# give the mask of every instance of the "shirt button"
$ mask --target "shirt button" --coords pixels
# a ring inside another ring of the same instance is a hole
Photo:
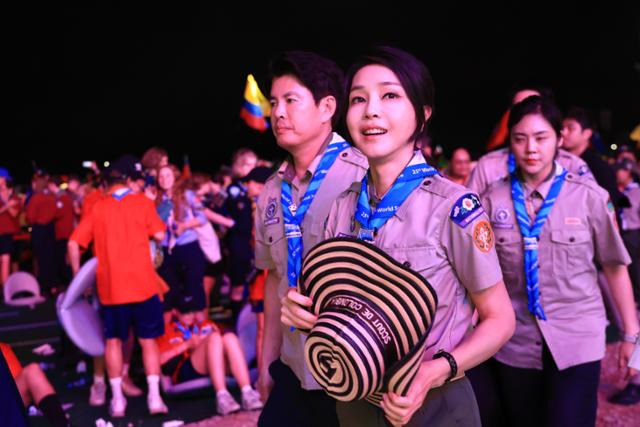
[[[573,237],[570,237],[569,241],[572,242],[576,241],[575,240],[575,237],[571,236]]]
[[[405,261],[404,263],[403,261],[403,266],[407,267],[411,267],[411,263],[409,261]]]
[[[536,341],[535,344],[535,345],[540,346],[542,343],[540,341]]]
[[[344,151],[341,155],[342,158],[343,156],[343,158],[347,157],[348,154],[345,152]]]
[[[429,186],[431,184],[431,180],[425,180],[423,183],[424,186]]]
[[[504,238],[504,237],[501,237],[497,240],[502,243],[502,241],[503,243],[505,239]]]
[[[271,243],[273,240],[273,238],[271,237],[268,238],[269,243]]]

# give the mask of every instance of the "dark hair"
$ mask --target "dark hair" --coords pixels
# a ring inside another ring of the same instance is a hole
[[[434,105],[434,84],[430,72],[424,63],[408,52],[390,46],[376,46],[359,56],[348,69],[346,79],[345,92],[347,100],[355,74],[362,68],[368,65],[380,65],[389,69],[396,75],[414,108],[417,124],[411,140],[418,142],[426,140],[428,136],[427,121],[424,116],[424,107],[429,106],[433,111]]]
[[[333,96],[336,101],[336,111],[332,118],[332,125],[336,126],[341,120],[344,107],[343,96],[343,89],[344,74],[342,70],[335,62],[316,53],[304,51],[286,51],[278,54],[270,61],[269,68],[270,80],[287,75],[293,76],[312,93],[316,104],[322,99],[328,96]]]
[[[596,130],[595,126],[595,122],[593,116],[590,111],[586,109],[581,107],[573,106],[567,111],[565,115],[565,119],[573,119],[579,123],[583,130],[587,129]]]
[[[509,133],[515,125],[521,121],[524,116],[534,114],[541,114],[552,127],[559,138],[561,136],[562,122],[562,115],[559,109],[551,99],[538,96],[530,96],[521,102],[514,105],[510,111],[508,125]]]
[[[537,82],[525,81],[520,81],[512,86],[509,92],[508,97],[508,101],[509,105],[512,105],[513,99],[518,92],[527,90],[534,91],[538,92],[542,97],[550,99],[555,101],[555,97],[553,91],[548,87],[541,85]]]
[[[232,157],[231,164],[234,165],[241,158],[245,156],[252,156],[258,158],[257,154],[252,150],[250,148],[242,147],[233,152]]]

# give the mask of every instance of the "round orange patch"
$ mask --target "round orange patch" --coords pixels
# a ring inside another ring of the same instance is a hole
[[[473,240],[476,247],[481,251],[486,253],[490,251],[493,246],[494,242],[494,237],[492,229],[489,223],[485,220],[481,220],[476,223],[473,230]]]

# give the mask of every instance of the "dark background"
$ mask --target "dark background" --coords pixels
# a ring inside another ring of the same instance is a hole
[[[415,2],[392,1],[377,3],[262,2],[259,8],[248,3],[178,2],[171,6],[134,2],[67,5],[28,5],[5,17],[12,23],[4,69],[10,69],[8,103],[12,116],[4,138],[0,165],[10,168],[17,182],[26,182],[34,164],[54,173],[79,172],[82,159],[111,160],[124,153],[142,154],[147,147],[158,144],[169,151],[171,160],[181,165],[184,154],[189,154],[193,170],[214,171],[238,147],[249,146],[265,157],[281,157],[270,132],[263,134],[248,128],[238,117],[247,74],[252,72],[268,97],[266,67],[269,56],[282,49],[310,49],[329,56],[345,67],[357,52],[370,43],[390,43],[406,49],[423,59],[433,74],[436,86],[436,105],[432,125],[434,141],[446,149],[462,144],[480,154],[490,133],[507,104],[507,94],[515,82],[532,79],[552,87],[562,108],[576,103],[593,109],[599,116],[605,142],[624,142],[631,129],[640,122],[640,9],[631,5],[567,6],[562,9],[530,1],[521,6],[490,7],[453,1],[437,8]]]

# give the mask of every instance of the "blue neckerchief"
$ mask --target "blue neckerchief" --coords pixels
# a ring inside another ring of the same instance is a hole
[[[369,201],[368,188],[368,173],[363,178],[361,184],[361,191],[359,196],[355,218],[361,225],[358,238],[369,242],[373,242],[375,233],[391,218],[413,190],[421,184],[423,178],[432,176],[438,173],[436,169],[430,166],[423,160],[420,163],[407,166],[397,178],[391,188],[376,207],[372,214]]]
[[[536,216],[535,221],[531,224],[525,206],[525,199],[523,189],[515,171],[511,173],[511,190],[516,216],[524,243],[524,267],[528,299],[528,310],[540,320],[547,320],[546,316],[540,302],[540,294],[538,278],[538,240],[544,224],[557,197],[560,191],[567,174],[566,169],[561,169],[561,172],[556,174],[546,197]]]
[[[128,188],[122,188],[118,190],[117,190],[111,194],[117,201],[121,201],[124,197],[132,192],[132,190]],[[120,191],[120,190],[124,190],[125,191]]]
[[[296,287],[298,275],[301,268],[303,246],[302,235],[300,227],[306,213],[313,200],[316,193],[324,178],[336,159],[339,153],[350,146],[345,140],[340,140],[329,144],[319,163],[305,194],[301,201],[300,206],[296,206],[293,202],[291,186],[289,183],[283,180],[281,190],[281,202],[288,253],[287,264],[287,273],[288,283],[290,287]]]
[[[515,157],[512,152],[509,152],[507,163],[507,166],[508,174],[512,175],[511,174],[516,171],[516,166]]]

